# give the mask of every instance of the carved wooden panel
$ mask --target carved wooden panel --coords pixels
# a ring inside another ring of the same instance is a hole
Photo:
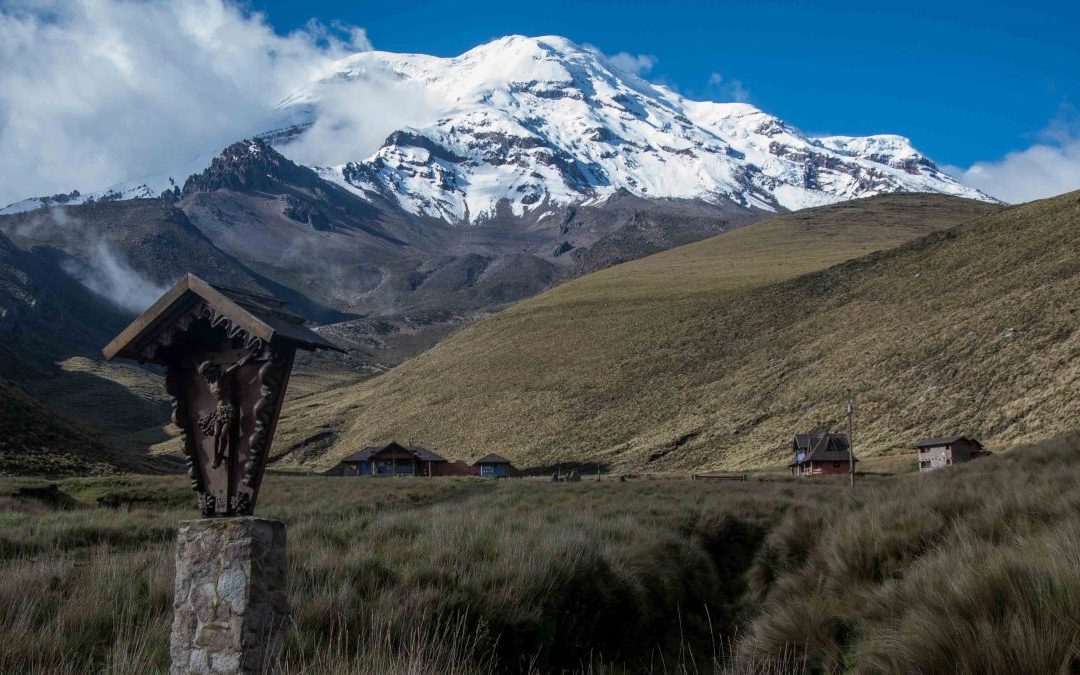
[[[254,509],[295,353],[295,347],[274,347],[251,337],[201,306],[192,311],[192,320],[180,322],[181,330],[172,331],[153,348],[155,358],[166,363],[166,388],[173,401],[173,421],[182,430],[192,488],[198,492],[200,508],[204,515],[250,515]]]

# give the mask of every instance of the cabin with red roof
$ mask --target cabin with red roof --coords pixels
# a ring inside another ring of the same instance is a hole
[[[791,446],[793,458],[788,465],[793,476],[802,476],[841,475],[849,473],[852,461],[859,461],[851,456],[848,437],[844,434],[812,433],[794,435]]]

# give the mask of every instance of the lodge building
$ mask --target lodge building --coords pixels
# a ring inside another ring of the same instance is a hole
[[[496,454],[489,454],[471,465],[461,461],[450,462],[440,455],[423,447],[392,442],[382,446],[370,446],[343,458],[339,464],[327,473],[339,475],[362,476],[421,476],[426,477],[457,476],[508,477],[514,470],[510,461]]]
[[[793,476],[841,475],[849,473],[852,459],[847,434],[812,433],[795,435],[791,444],[793,458],[788,465]]]

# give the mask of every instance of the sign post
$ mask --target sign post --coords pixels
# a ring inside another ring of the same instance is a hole
[[[285,530],[283,522],[253,517],[261,483],[296,350],[337,349],[285,309],[285,303],[270,297],[211,285],[189,273],[102,350],[105,358],[128,358],[163,366],[167,393],[172,397],[172,420],[182,433],[188,475],[204,519],[181,522],[177,544],[174,613],[170,650],[172,673],[246,673],[267,671],[280,653],[287,620]]]

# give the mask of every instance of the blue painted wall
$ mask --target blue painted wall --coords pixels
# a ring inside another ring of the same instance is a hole
[[[480,464],[480,475],[483,477],[504,477],[508,475],[508,466],[504,464]]]

